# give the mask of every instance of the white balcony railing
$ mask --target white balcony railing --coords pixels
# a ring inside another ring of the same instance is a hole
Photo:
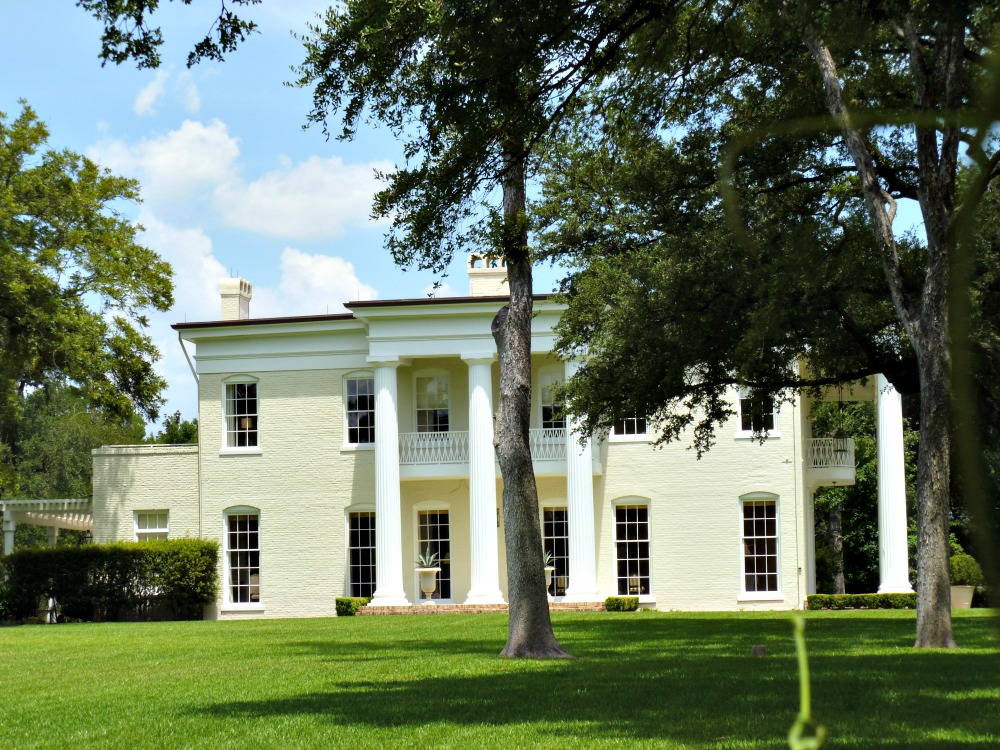
[[[545,429],[529,429],[529,442],[530,452],[533,460],[564,460],[566,456],[566,428],[549,428]]]
[[[469,433],[465,431],[452,431],[448,432],[399,433],[399,464],[420,464],[465,463],[469,462]]]
[[[855,468],[854,441],[850,438],[823,438],[811,440],[811,468]]]

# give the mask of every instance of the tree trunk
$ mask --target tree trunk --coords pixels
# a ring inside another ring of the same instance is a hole
[[[510,294],[510,303],[499,311],[492,324],[492,332],[498,347],[500,371],[500,401],[496,419],[494,442],[504,484],[503,503],[508,580],[509,618],[508,641],[500,655],[508,657],[570,657],[556,640],[552,628],[546,591],[537,492],[529,444],[529,430],[531,407],[531,362],[532,270],[527,245],[524,163],[520,156],[507,158],[503,183],[503,251],[506,259]]]
[[[828,525],[829,537],[833,560],[833,594],[846,594],[844,572],[843,541],[842,528],[842,509],[839,503],[830,507]]]

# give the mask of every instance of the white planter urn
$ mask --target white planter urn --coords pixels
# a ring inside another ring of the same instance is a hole
[[[425,600],[422,604],[433,604],[432,596],[437,587],[437,575],[441,569],[440,567],[419,567],[415,569],[419,575],[419,585],[422,592],[425,596]]]
[[[967,609],[971,608],[973,596],[975,591],[976,586],[966,585],[951,585],[951,609]]]
[[[555,566],[548,565],[544,567],[545,575],[546,588],[548,599],[551,600],[553,596],[549,592],[551,585],[552,575],[555,570]]]

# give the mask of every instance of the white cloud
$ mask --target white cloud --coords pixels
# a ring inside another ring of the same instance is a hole
[[[165,70],[160,70],[156,72],[154,79],[141,89],[137,95],[133,105],[133,109],[136,114],[142,116],[148,116],[156,114],[156,108],[164,94],[166,81],[169,76],[169,72]]]
[[[281,277],[276,290],[255,286],[251,306],[251,317],[271,317],[287,315],[312,315],[341,313],[346,311],[345,302],[363,299],[375,299],[378,295],[377,289],[359,280],[353,264],[343,258],[319,254],[311,254],[286,246],[280,257]]]
[[[192,75],[190,71],[184,71],[177,77],[176,88],[185,109],[190,114],[196,114],[200,111],[201,103],[199,92]]]
[[[179,128],[164,135],[129,144],[119,139],[103,140],[90,150],[91,158],[114,171],[138,176],[142,184],[144,197],[151,201],[163,200],[172,201],[188,199],[196,188],[210,188],[235,179],[235,163],[240,151],[239,139],[231,136],[225,123],[215,119],[207,124],[186,119]]]
[[[283,163],[281,167],[249,183],[236,181],[220,185],[216,191],[216,203],[225,221],[232,226],[267,235],[305,239],[313,239],[337,236],[350,224],[358,225],[368,223],[373,195],[379,187],[374,175],[375,170],[390,171],[394,165],[384,161],[365,164],[346,164],[338,157],[324,159],[314,156],[294,165]]]

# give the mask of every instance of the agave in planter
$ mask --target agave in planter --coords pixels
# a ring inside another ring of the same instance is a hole
[[[545,574],[546,588],[547,592],[551,586],[552,575],[555,570],[554,559],[551,551],[545,551],[544,554],[543,563]],[[551,599],[551,594],[548,594],[549,598]]]
[[[434,602],[432,598],[437,586],[437,575],[441,569],[439,565],[440,561],[439,553],[426,550],[419,553],[416,562],[416,569],[420,577],[419,585],[425,599],[424,604],[430,604]]]

